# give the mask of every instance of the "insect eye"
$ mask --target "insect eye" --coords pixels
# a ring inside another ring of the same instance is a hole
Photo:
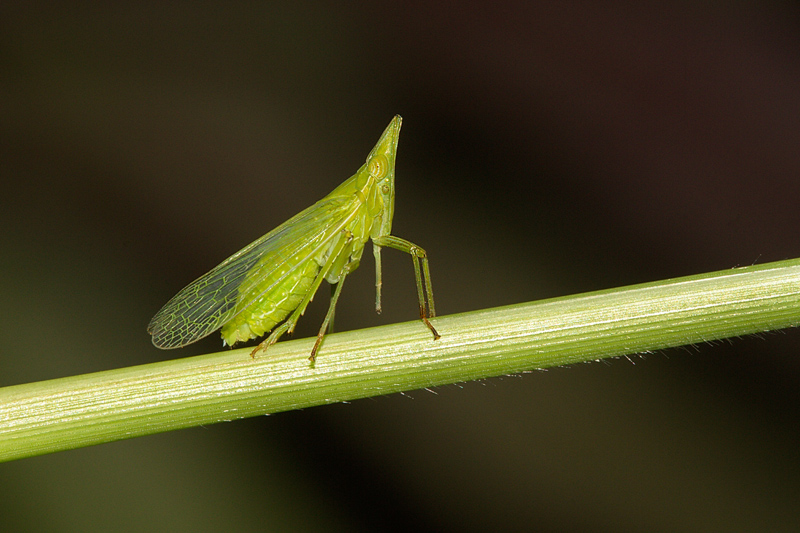
[[[383,154],[378,154],[370,159],[368,167],[369,173],[374,177],[378,179],[382,178],[387,174],[389,165],[387,158]]]

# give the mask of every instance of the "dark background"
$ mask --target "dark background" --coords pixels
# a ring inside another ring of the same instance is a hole
[[[439,314],[449,314],[800,256],[800,12],[789,2],[489,2],[483,3],[371,2],[368,7],[297,1],[284,5],[175,3],[167,5],[128,3],[71,7],[5,2],[0,9],[0,351],[0,385],[5,386],[217,351],[217,334],[180,352],[154,349],[144,327],[161,305],[189,281],[332,190],[357,169],[394,113],[405,117],[399,149],[394,233],[429,250]],[[0,465],[0,525],[4,531],[190,530],[195,531],[329,530],[794,531],[800,518],[799,332],[788,331],[635,357],[420,391],[150,436]],[[344,292],[336,317],[339,330],[415,319],[414,277],[407,257],[388,250],[384,260],[384,314],[375,316],[371,253]],[[314,335],[328,303],[322,295],[301,322],[296,336]]]

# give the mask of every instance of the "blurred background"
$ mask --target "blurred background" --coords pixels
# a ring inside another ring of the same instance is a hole
[[[69,7],[11,1],[0,6],[0,387],[218,351],[218,335],[179,351],[157,351],[144,330],[150,318],[178,290],[231,254],[325,195],[358,168],[394,113],[405,117],[398,154],[394,232],[429,251],[438,313],[450,314],[800,256],[800,11],[790,2],[373,2],[361,7],[338,2],[234,3],[100,3]],[[275,530],[792,531],[800,521],[800,334],[788,331],[641,356],[419,391],[150,436],[0,465],[0,527],[5,531],[270,531]],[[384,254],[384,313],[375,315],[372,254],[349,282],[337,309],[337,329],[346,330],[416,319],[413,273],[407,256],[390,250]],[[295,337],[314,335],[328,305],[323,293],[300,323]]]

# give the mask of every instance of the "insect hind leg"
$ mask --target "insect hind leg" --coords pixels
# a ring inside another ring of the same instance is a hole
[[[286,333],[294,329],[295,323],[290,323],[291,318],[285,321],[272,331],[270,335],[255,348],[251,353],[251,358],[255,358],[256,354],[260,351],[264,351],[265,353],[269,346],[275,344],[280,337]]]
[[[299,319],[304,313],[322,282],[329,274],[344,253],[348,257],[353,247],[353,234],[345,229],[328,256],[327,260],[314,279],[312,284],[301,301],[289,317],[275,329],[271,333],[266,339],[259,344],[251,353],[252,359],[260,351],[266,351],[270,346],[276,343],[281,336],[287,333],[292,334]],[[332,300],[322,328],[309,358],[314,363],[315,356],[324,336],[327,327],[333,317],[333,313],[344,278],[350,270],[349,263],[342,268],[336,291]]]

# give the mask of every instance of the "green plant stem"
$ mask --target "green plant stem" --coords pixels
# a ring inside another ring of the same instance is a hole
[[[16,386],[0,389],[0,462],[30,456],[187,427],[384,394],[654,350],[794,326],[800,323],[800,259],[779,262],[450,316],[433,319],[442,337],[434,342],[428,329],[419,321],[330,335],[325,339],[314,367],[307,361],[314,339],[280,342],[266,354],[251,360],[250,348]]]

